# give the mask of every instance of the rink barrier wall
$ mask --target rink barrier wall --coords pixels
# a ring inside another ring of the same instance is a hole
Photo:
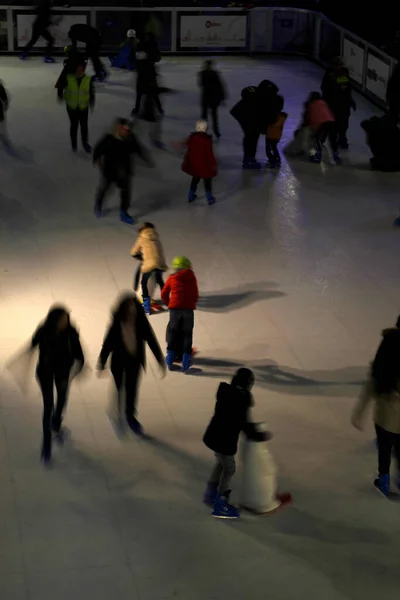
[[[354,87],[384,109],[387,83],[397,61],[360,37],[332,22],[323,15],[312,10],[280,7],[259,7],[248,11],[238,8],[155,7],[154,9],[117,7],[53,7],[54,21],[53,34],[56,40],[56,50],[61,52],[63,47],[68,44],[68,30],[73,22],[87,22],[102,32],[104,53],[115,53],[129,28],[133,28],[139,33],[150,27],[157,35],[162,54],[219,54],[223,53],[253,55],[277,54],[304,56],[326,67],[335,56],[342,56],[348,66]],[[4,54],[16,53],[25,45],[34,17],[33,11],[24,6],[0,6],[0,52]],[[35,48],[39,51],[44,47],[42,39]]]

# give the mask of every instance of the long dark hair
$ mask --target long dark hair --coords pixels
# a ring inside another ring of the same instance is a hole
[[[119,324],[125,322],[127,319],[129,308],[129,306],[132,302],[136,303],[136,295],[132,292],[125,292],[120,298],[116,307],[113,313],[113,324]]]
[[[54,337],[57,333],[57,327],[60,320],[63,315],[66,315],[68,320],[68,328],[70,324],[69,312],[67,308],[61,305],[56,305],[51,307],[43,324],[44,333],[46,334],[46,337],[50,338]]]
[[[250,390],[254,384],[255,378],[253,373],[250,369],[244,368],[239,368],[233,377],[231,383],[231,385],[245,390],[250,391]]]
[[[400,376],[400,329],[393,329],[385,334],[379,347],[372,365],[372,375],[374,382],[374,388],[377,395],[389,394],[399,390]]]

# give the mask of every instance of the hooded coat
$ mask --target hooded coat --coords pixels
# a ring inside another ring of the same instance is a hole
[[[157,269],[164,271],[168,268],[166,264],[163,248],[161,244],[159,236],[157,232],[154,228],[146,228],[141,231],[137,240],[131,250],[131,254],[133,257],[139,254],[142,254],[142,265],[141,269],[142,273],[147,273]]]
[[[203,132],[195,132],[190,135],[187,141],[187,150],[182,165],[182,171],[193,177],[198,177],[204,179],[214,178],[217,174],[217,165],[213,150],[211,136]]]

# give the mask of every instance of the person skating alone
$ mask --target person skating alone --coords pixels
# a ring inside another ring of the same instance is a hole
[[[219,106],[225,102],[226,98],[225,88],[220,75],[213,67],[213,60],[206,60],[204,64],[203,70],[198,73],[198,84],[201,90],[201,118],[206,121],[208,120],[208,113],[211,112],[213,131],[217,139],[221,137],[219,125],[218,112]]]
[[[217,165],[212,146],[212,137],[207,134],[207,123],[203,120],[199,120],[196,124],[196,131],[190,135],[186,143],[187,148],[182,165],[182,171],[190,175],[192,178],[188,195],[188,201],[192,202],[197,198],[196,193],[199,182],[203,179],[208,205],[213,205],[215,202],[215,198],[212,193],[212,180],[217,174]]]
[[[395,328],[383,330],[383,337],[371,367],[368,379],[361,393],[352,415],[352,424],[358,429],[362,430],[364,417],[369,405],[374,403],[374,419],[378,451],[378,478],[374,480],[374,485],[384,496],[388,496],[390,492],[390,471],[392,450],[394,449],[398,467],[397,486],[400,490],[400,356],[400,317]]]
[[[349,72],[342,60],[339,56],[333,62],[331,68],[326,71],[321,84],[321,89],[323,98],[327,103],[333,113],[336,124],[337,142],[340,148],[345,149],[349,147],[347,135],[347,131],[349,126],[349,120],[351,109],[356,110],[356,104],[352,96]]]
[[[137,398],[139,381],[142,370],[146,368],[146,362],[145,345],[147,344],[154,355],[160,367],[162,376],[164,376],[166,371],[164,358],[160,346],[140,303],[132,292],[122,295],[113,314],[111,324],[106,333],[98,361],[97,368],[100,373],[104,370],[108,359],[111,354],[111,371],[118,394],[119,413],[124,405],[127,424],[133,432],[140,435],[144,432],[137,418]],[[125,402],[123,403],[123,394],[125,394]]]
[[[70,38],[73,49],[77,51],[78,42],[83,42],[86,46],[86,57],[91,60],[95,74],[94,79],[101,82],[104,81],[107,76],[106,68],[100,59],[100,53],[102,40],[101,35],[95,28],[83,23],[77,23],[70,28],[68,36]]]
[[[132,132],[130,122],[123,118],[118,118],[115,122],[112,133],[106,135],[95,145],[93,156],[93,164],[100,167],[101,179],[95,201],[95,214],[98,218],[106,215],[103,209],[103,201],[108,190],[114,183],[120,190],[120,218],[123,223],[133,224],[135,219],[127,213],[130,207],[131,187],[131,180],[133,172],[133,155],[138,154],[149,166],[153,166],[149,157]]]
[[[177,354],[183,350],[182,361],[182,370],[185,374],[190,368],[191,364],[194,321],[194,312],[196,308],[199,296],[197,281],[190,260],[185,257],[175,257],[171,265],[175,272],[169,276],[165,284],[161,294],[162,301],[168,306],[170,313],[169,322],[167,330],[167,354],[166,359],[167,367],[172,370]]]
[[[342,163],[338,153],[337,130],[334,116],[326,101],[322,99],[319,92],[312,92],[305,104],[305,114],[306,124],[314,134],[315,152],[309,159],[315,163],[321,163],[322,157],[322,151],[323,145],[328,138],[330,145],[334,162],[339,165]]]
[[[33,336],[31,346],[32,348],[39,347],[39,356],[36,373],[43,397],[43,441],[41,455],[43,461],[47,463],[51,460],[52,448],[52,432],[62,441],[62,419],[66,404],[71,374],[74,364],[77,363],[76,374],[81,371],[84,364],[84,357],[77,330],[71,325],[68,310],[62,306],[54,306],[50,310],[43,324],[38,327]],[[57,401],[54,409],[54,385],[57,391]]]
[[[131,256],[136,257],[140,257],[142,278],[141,280],[143,304],[144,309],[147,315],[151,315],[151,300],[148,289],[149,280],[153,276],[155,276],[157,284],[162,292],[164,286],[163,273],[167,268],[163,248],[158,234],[153,223],[145,222],[139,229],[139,236],[131,250]]]
[[[88,140],[88,128],[89,108],[93,111],[95,104],[95,94],[93,82],[89,76],[85,74],[86,66],[86,62],[79,62],[77,66],[74,74],[68,74],[66,70],[64,76],[60,77],[58,84],[58,97],[60,101],[65,101],[70,122],[70,131],[71,145],[73,152],[77,152],[77,143],[78,129],[80,126],[82,145],[86,153],[91,153],[92,148]]]
[[[52,51],[54,44],[54,39],[49,30],[51,23],[52,0],[42,0],[37,6],[35,10],[36,17],[33,24],[31,38],[21,53],[20,57],[23,61],[27,58],[30,51],[39,39],[41,37],[46,40],[47,44],[44,60],[47,64],[56,62],[52,56]]]

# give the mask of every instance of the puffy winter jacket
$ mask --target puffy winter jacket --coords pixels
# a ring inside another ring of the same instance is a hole
[[[319,129],[321,125],[327,122],[332,122],[335,120],[332,112],[327,103],[323,99],[319,99],[309,103],[306,118],[306,125],[315,130]]]
[[[131,255],[134,256],[141,254],[143,259],[141,270],[143,273],[147,273],[157,269],[164,271],[167,270],[167,267],[162,246],[157,231],[153,228],[147,228],[142,230],[136,242],[131,250]]]
[[[167,305],[169,309],[195,310],[199,296],[197,282],[194,272],[190,269],[182,269],[169,276],[161,293],[161,297],[163,301]]]
[[[191,133],[187,141],[187,150],[182,165],[182,170],[186,173],[193,177],[197,177],[206,179],[213,178],[217,175],[217,163],[213,151],[211,135],[201,132]]]

